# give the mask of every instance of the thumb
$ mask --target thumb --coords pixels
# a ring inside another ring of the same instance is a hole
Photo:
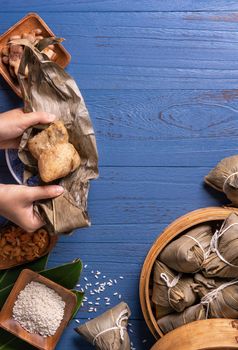
[[[64,188],[61,186],[55,185],[51,185],[49,186],[42,186],[28,187],[28,199],[32,202],[43,199],[53,198],[58,196],[62,194],[64,192]]]
[[[23,124],[21,125],[23,129],[26,129],[31,126],[38,124],[46,124],[51,123],[55,120],[56,116],[52,114],[44,112],[33,112],[29,113],[22,113],[21,115],[21,119],[18,120]]]

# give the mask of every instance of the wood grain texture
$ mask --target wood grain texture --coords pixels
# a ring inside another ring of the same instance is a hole
[[[237,89],[236,83],[238,75],[236,58],[237,52],[237,35],[236,31],[238,16],[238,12],[150,12],[120,12],[116,14],[112,12],[94,12],[78,13],[66,11],[58,15],[47,12],[42,14],[44,20],[49,23],[53,31],[59,36],[65,37],[65,46],[72,55],[72,63],[69,68],[69,72],[77,79],[81,88],[88,89],[183,89]],[[4,31],[25,13],[0,13],[0,31]]]
[[[149,0],[130,0],[126,1],[110,0],[73,0],[67,3],[62,0],[55,0],[51,2],[44,0],[37,2],[30,0],[25,1],[23,0],[19,0],[17,9],[15,8],[15,4],[13,0],[2,0],[1,4],[2,8],[1,11],[4,12],[11,10],[15,12],[25,11],[50,12],[81,11],[86,12],[90,11],[95,12],[95,11],[117,12],[137,11],[139,12],[150,11],[154,12],[161,11],[165,12],[170,11],[223,11],[234,11],[238,10],[238,6],[236,0],[211,0],[207,1],[199,0],[194,1],[192,0],[169,0],[165,1]]]
[[[80,87],[90,112],[97,137],[100,161],[100,178],[92,183],[89,198],[89,211],[92,221],[91,228],[78,230],[71,236],[62,236],[51,256],[49,265],[54,266],[81,256],[85,266],[79,288],[86,288],[85,276],[95,289],[97,280],[91,271],[101,271],[99,282],[103,281],[102,276],[117,282],[100,295],[100,305],[95,305],[97,312],[89,313],[90,304],[86,303],[76,316],[82,323],[120,301],[119,294],[132,308],[132,332],[130,336],[137,350],[149,350],[153,341],[143,320],[139,305],[138,288],[140,271],[146,255],[155,239],[170,222],[189,211],[200,207],[219,206],[228,203],[223,195],[203,186],[203,177],[220,159],[237,153],[238,121],[238,83],[237,43],[238,1],[210,0],[170,0],[166,1],[150,0],[134,1],[100,0],[74,0],[67,2],[60,0],[24,1],[2,0],[0,12],[0,33],[4,31],[27,13],[33,11],[38,12],[57,35],[65,38],[64,46],[72,54],[72,61],[67,71],[73,75]],[[72,330],[77,324],[74,320],[64,333],[57,350],[93,349]],[[21,102],[0,78],[0,112],[19,106]],[[9,183],[15,182],[6,167],[4,155],[0,151],[0,182]],[[90,295],[88,286],[87,295],[95,304],[97,295]],[[110,305],[105,305],[104,297],[111,297]]]

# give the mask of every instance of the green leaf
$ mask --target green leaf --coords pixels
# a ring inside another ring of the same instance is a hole
[[[72,262],[50,269],[46,270],[40,272],[40,274],[65,287],[65,288],[72,289],[78,281],[82,270],[82,264],[80,259],[77,259]],[[16,337],[5,331],[0,328],[0,350],[34,350],[35,348]],[[0,290],[0,307],[2,307],[12,288],[14,284],[12,284]],[[73,314],[72,318],[76,315],[81,305],[83,299],[84,293],[74,290],[72,291],[76,294],[77,300],[77,304]]]
[[[52,280],[53,281],[59,284],[68,289],[73,289],[79,280],[80,275],[82,270],[82,263],[80,259],[75,259],[73,262],[62,265],[55,268],[50,269],[40,272],[41,275]]]
[[[71,319],[73,319],[76,315],[82,303],[84,295],[84,293],[80,291],[74,290],[71,291],[76,295],[77,299],[77,304],[74,311],[72,316]]]
[[[35,261],[27,263],[26,264],[17,266],[17,267],[1,271],[0,278],[0,289],[2,289],[11,284],[15,283],[22,269],[28,268],[29,269],[38,272],[44,270],[48,260],[48,255],[46,255]]]
[[[79,280],[82,269],[82,263],[80,259],[77,259],[72,262],[62,265],[46,270],[39,272],[42,276],[46,277],[68,289],[73,289]],[[0,289],[0,309],[1,309],[13,287],[14,283],[12,283],[4,288]]]
[[[0,329],[0,350],[24,350],[35,350],[36,348],[20,339],[14,336],[6,331],[2,329]]]

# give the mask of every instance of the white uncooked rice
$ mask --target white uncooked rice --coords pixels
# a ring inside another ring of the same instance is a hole
[[[41,283],[37,282],[30,282],[19,294],[13,308],[13,318],[26,330],[30,333],[34,333],[39,334],[44,337],[53,336],[59,327],[64,315],[65,303],[59,294],[52,289]]]

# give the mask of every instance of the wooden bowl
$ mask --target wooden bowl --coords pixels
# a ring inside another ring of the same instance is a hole
[[[238,321],[229,319],[209,319],[207,320],[202,320],[189,323],[170,332],[165,336],[160,339],[152,348],[151,350],[170,350],[174,349],[179,350],[219,350],[238,349]]]
[[[10,37],[14,35],[20,35],[24,33],[27,33],[34,29],[38,28],[42,30],[42,36],[47,37],[53,37],[56,35],[52,31],[39,15],[35,13],[29,13],[17,23],[8,29],[5,33],[0,36],[0,54],[1,56],[2,48],[6,46],[8,42]],[[60,66],[64,68],[68,65],[71,59],[71,56],[65,48],[61,44],[57,44],[54,48],[55,53],[55,57],[54,61]],[[10,74],[8,68],[2,61],[0,58],[0,73],[11,87],[17,95],[21,97],[21,93],[18,82]]]
[[[157,324],[155,316],[152,309],[150,283],[151,279],[152,269],[156,259],[159,254],[168,243],[187,229],[191,229],[192,227],[202,223],[223,220],[230,214],[234,212],[238,213],[238,208],[231,208],[210,207],[206,208],[200,209],[190,212],[174,221],[162,232],[158,238],[154,243],[147,256],[143,265],[140,278],[140,301],[143,314],[148,327],[155,338],[158,339],[164,335]]]
[[[58,236],[56,235],[53,236],[49,235],[49,243],[46,248],[42,251],[40,251],[40,256],[32,260],[24,260],[20,262],[18,262],[16,258],[3,260],[4,259],[0,258],[0,270],[2,270],[12,268],[16,266],[21,265],[34,261],[43,256],[47,254],[52,250],[56,243],[58,239]],[[1,235],[1,230],[3,233],[5,229],[6,230],[8,226],[7,226],[0,230],[0,237]],[[14,226],[12,223],[10,226]],[[0,252],[1,250],[3,248],[0,248]],[[38,231],[37,229],[36,233]]]
[[[50,280],[42,276],[37,273],[27,269],[24,269],[19,276],[1,311],[0,314],[0,326],[7,331],[27,342],[39,349],[44,350],[53,350],[55,347],[63,331],[67,325],[72,315],[77,303],[77,300],[75,294],[61,286]],[[30,333],[23,329],[19,323],[13,319],[12,314],[13,307],[16,300],[21,290],[23,290],[28,283],[33,282],[31,281],[39,282],[43,284],[57,292],[62,298],[66,305],[65,307],[64,316],[59,327],[56,332],[53,336],[44,337],[37,334]]]

